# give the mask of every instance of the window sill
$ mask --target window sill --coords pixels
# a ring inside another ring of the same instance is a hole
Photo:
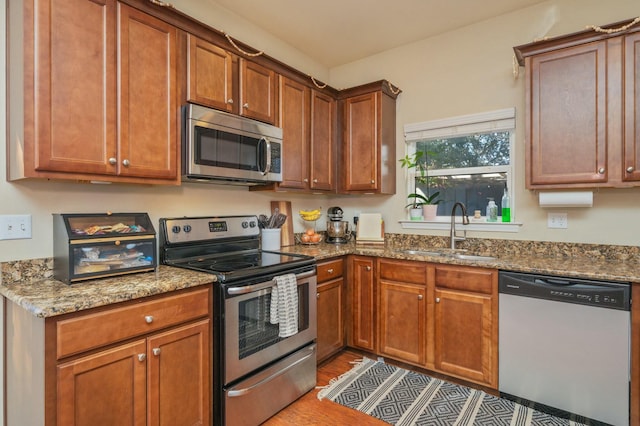
[[[456,217],[456,223],[458,226],[458,230],[476,231],[483,232],[493,232],[518,233],[523,224],[514,222],[505,223],[501,222],[487,222],[483,220],[475,221],[472,218],[468,225],[462,225],[460,217]],[[399,222],[403,229],[443,230],[450,230],[451,226],[451,222],[450,218],[440,217],[436,219],[428,221],[418,220],[400,220]]]

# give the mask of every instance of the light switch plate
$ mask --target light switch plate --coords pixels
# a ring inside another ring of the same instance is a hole
[[[549,212],[548,215],[548,228],[563,229],[568,229],[568,217],[567,213],[553,213]]]
[[[32,238],[31,223],[31,217],[30,213],[25,215],[0,215],[0,240],[23,239],[28,239]]]

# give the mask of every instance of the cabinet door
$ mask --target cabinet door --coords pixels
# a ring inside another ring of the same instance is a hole
[[[233,57],[228,51],[192,35],[188,35],[188,72],[187,97],[189,101],[233,113],[234,108],[233,91]]]
[[[367,257],[357,257],[352,258],[351,267],[351,285],[350,289],[351,293],[351,329],[350,344],[356,347],[373,351],[375,350],[375,326],[374,305],[375,301],[374,292],[374,259]]]
[[[255,119],[272,124],[276,123],[276,104],[277,88],[276,73],[272,70],[253,62],[242,59],[240,61],[241,76],[240,81],[240,95],[241,101],[240,110],[240,114]]]
[[[590,43],[530,57],[529,87],[527,93],[527,103],[531,106],[527,120],[527,152],[528,160],[527,187],[532,188],[553,185],[565,187],[575,184],[592,184],[606,183],[608,178],[607,159],[607,54],[606,41]]]
[[[35,171],[98,174],[114,174],[116,169],[108,160],[116,157],[116,21],[115,0],[96,1],[82,0],[58,1],[36,0],[34,6],[35,16],[33,21],[35,38],[33,52],[25,42],[26,67],[25,72],[25,110],[29,112],[33,100],[33,113],[25,112],[25,144],[34,143],[34,149],[25,149],[25,168],[32,164]]]
[[[210,389],[211,385],[210,372],[210,320],[203,321],[159,334],[148,339],[147,348],[149,362],[148,365],[149,425],[175,425],[179,424],[200,425],[208,425],[210,421]]]
[[[147,178],[170,179],[177,179],[177,155],[180,138],[178,133],[177,120],[179,113],[177,102],[176,56],[177,31],[175,27],[128,6],[119,4],[119,55],[120,99],[119,103],[120,123],[118,170],[121,175]]]
[[[640,32],[624,37],[624,79],[625,121],[624,146],[623,153],[624,157],[623,164],[623,181],[640,181],[640,126],[636,123],[640,123]]]
[[[279,186],[286,188],[309,189],[309,96],[310,89],[305,86],[287,78],[280,76],[280,126],[283,131],[283,180]]]
[[[379,353],[398,359],[420,365],[424,364],[425,360],[426,335],[425,331],[426,323],[426,308],[425,287],[381,281],[379,287],[379,323],[378,327],[379,339]]]
[[[375,92],[345,99],[344,110],[344,125],[345,131],[343,145],[344,150],[343,159],[343,190],[348,191],[375,191],[379,188],[378,183],[378,172],[380,157],[379,148],[379,132],[380,132],[378,115],[381,93]]]
[[[329,96],[316,91],[312,89],[311,102],[311,123],[310,156],[309,164],[310,172],[310,189],[320,191],[331,191],[335,190],[335,185],[336,171],[334,166],[336,163],[336,114],[336,101]]]
[[[496,367],[492,363],[493,348],[492,335],[493,325],[492,304],[491,297],[487,295],[436,289],[435,296],[435,366],[440,371],[457,375],[481,383],[493,385],[493,371]]]
[[[344,347],[344,343],[343,300],[343,279],[340,278],[318,285],[317,290],[317,360],[320,362],[339,351]]]
[[[69,426],[123,425],[142,426],[146,424],[146,347],[144,339],[58,365],[57,370],[57,424]]]

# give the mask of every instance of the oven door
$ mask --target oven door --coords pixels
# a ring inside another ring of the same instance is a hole
[[[279,325],[270,323],[271,294],[275,284],[274,280],[262,283],[243,286],[226,286],[225,291],[225,316],[224,339],[225,385],[291,353],[315,340],[317,336],[316,311],[316,293],[317,281],[315,271],[316,270],[296,275],[298,295],[298,332],[292,336],[283,338],[279,337]]]

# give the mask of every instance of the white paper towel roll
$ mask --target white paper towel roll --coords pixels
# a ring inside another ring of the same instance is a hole
[[[539,203],[540,207],[548,208],[563,207],[593,207],[593,191],[563,191],[561,192],[539,192]]]

